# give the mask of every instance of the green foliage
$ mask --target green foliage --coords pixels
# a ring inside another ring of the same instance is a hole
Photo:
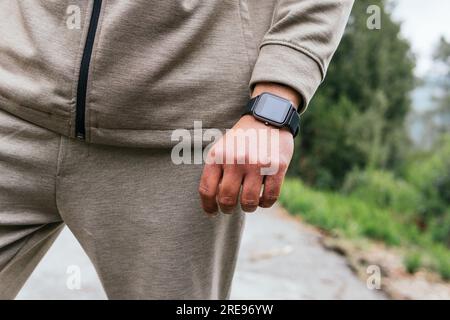
[[[336,188],[344,178],[346,173],[351,169],[353,164],[363,165],[365,160],[363,152],[353,146],[349,140],[349,119],[356,117],[356,108],[347,98],[343,97],[335,103],[333,108],[330,108],[330,104],[328,98],[322,95],[318,95],[315,99],[315,104],[309,113],[313,113],[318,116],[308,117],[303,121],[304,125],[301,141],[301,146],[297,147],[291,167],[291,173],[302,176],[305,181],[322,188]]]
[[[389,208],[399,213],[412,213],[417,211],[420,207],[422,203],[422,198],[420,192],[413,186],[405,181],[394,177],[392,172],[371,170],[372,171],[363,171],[355,170],[348,175],[344,184],[343,189],[345,193],[350,194],[374,206],[384,208]]]
[[[423,267],[437,271],[446,279],[450,279],[450,77],[450,43],[443,38],[435,52],[436,61],[444,70],[436,109],[428,111],[423,117],[431,119],[434,126],[430,136],[437,142],[431,152],[415,153],[405,131],[405,118],[410,110],[410,93],[416,81],[413,75],[414,62],[409,43],[400,36],[400,24],[393,21],[385,0],[357,0],[355,4],[347,30],[331,64],[325,81],[302,119],[302,130],[301,139],[296,141],[297,147],[289,171],[289,175],[303,179],[287,179],[281,197],[281,202],[292,214],[300,214],[306,221],[329,231],[351,238],[365,237],[380,240],[390,245],[399,245],[407,251],[404,261],[406,269],[412,273]],[[368,16],[366,12],[367,6],[375,4],[382,8],[382,30],[369,30],[366,25]],[[313,186],[321,191],[307,186]]]
[[[337,230],[345,236],[353,238],[363,236],[384,241],[391,245],[399,245],[401,242],[400,234],[412,235],[417,233],[414,225],[403,224],[392,219],[391,213],[387,210],[377,208],[355,197],[348,197],[332,192],[324,192],[316,191],[304,186],[299,180],[286,180],[280,200],[287,210],[294,214],[301,214],[306,221],[329,231]]]
[[[429,230],[434,241],[436,241],[442,243],[446,245],[450,248],[450,208],[448,209],[447,209],[446,213],[436,218],[432,219],[430,223],[429,224]]]
[[[450,280],[450,264],[448,260],[441,260],[441,264],[439,266],[439,270],[438,270],[443,279],[448,280]],[[447,259],[449,258],[448,256]]]
[[[435,51],[434,56],[435,60],[439,61],[446,65],[448,69],[447,71],[450,72],[450,43],[443,37],[441,37],[440,42]]]
[[[447,279],[445,280],[450,280],[450,254],[448,249],[444,246],[440,245],[435,245],[437,246],[433,246],[430,250],[431,255],[436,258],[432,263],[432,267],[441,274],[442,278]]]
[[[415,81],[413,74],[414,61],[408,42],[400,37],[400,24],[393,21],[384,0],[357,0],[349,24],[341,44],[330,66],[327,78],[302,119],[302,133],[289,172],[291,176],[301,177],[306,184],[327,191],[318,191],[306,186],[297,179],[287,180],[281,196],[281,202],[290,212],[301,215],[308,222],[327,230],[348,237],[366,237],[383,241],[390,245],[400,245],[405,248],[413,248],[404,258],[405,267],[412,273],[424,266],[438,271],[443,278],[450,279],[450,186],[450,137],[442,134],[449,131],[450,111],[450,44],[442,38],[434,57],[447,70],[438,109],[429,112],[430,117],[439,119],[436,123],[441,138],[432,152],[411,156],[411,145],[407,137],[404,120],[410,109],[409,96]],[[366,25],[368,6],[374,4],[382,8],[382,30],[369,30]],[[342,190],[344,194],[331,191]]]
[[[405,174],[406,180],[415,186],[423,195],[424,201],[421,212],[425,220],[437,216],[441,216],[447,209],[450,205],[450,135],[442,138],[432,153],[420,155],[415,158],[410,160],[406,166]]]
[[[403,127],[403,121],[409,109],[409,93],[414,84],[413,69],[414,64],[408,43],[399,36],[400,26],[392,20],[390,13],[382,10],[382,30],[369,30],[366,25],[368,15],[366,11],[368,5],[376,4],[385,9],[385,0],[357,0],[347,30],[330,66],[327,78],[302,119],[302,130],[301,147],[297,148],[292,164],[291,175],[301,176],[306,183],[323,188],[339,188],[348,172],[356,167],[363,168],[383,167],[394,168],[403,158],[404,150],[408,143]]]
[[[409,272],[413,273],[421,267],[425,267],[439,272],[444,279],[450,280],[450,249],[437,239],[433,232],[422,231],[413,223],[405,223],[404,215],[387,207],[389,203],[396,203],[389,201],[382,201],[381,207],[376,204],[380,199],[361,200],[360,195],[356,196],[352,194],[346,195],[328,191],[318,191],[306,186],[298,179],[289,178],[285,181],[280,198],[281,203],[291,214],[300,215],[307,222],[333,233],[352,239],[364,237],[382,241],[389,245],[397,246],[401,245],[407,253],[404,259],[405,266]],[[385,173],[380,173],[381,179],[389,181],[380,183],[382,188],[388,185],[402,184]],[[374,186],[370,184],[369,190]],[[411,192],[406,190],[405,194]],[[375,180],[380,179],[376,176]]]
[[[434,123],[435,127],[434,129],[440,134],[450,133],[450,43],[443,37],[442,37],[439,44],[436,49],[434,56],[436,63],[441,66],[445,73],[444,78],[441,83],[440,87],[443,94],[435,98],[437,101],[437,108],[430,113],[437,119]]]
[[[420,253],[418,252],[412,252],[407,254],[404,260],[404,264],[407,271],[412,274],[418,271],[422,265],[422,257]]]

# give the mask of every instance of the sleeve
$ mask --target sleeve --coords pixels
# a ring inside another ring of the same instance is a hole
[[[299,108],[299,112],[304,112],[309,102],[320,84],[324,79],[329,64],[333,55],[336,50],[341,39],[354,2],[354,0],[278,0],[274,10],[272,22],[259,47],[259,54],[252,73],[249,85],[251,91],[257,82],[273,82],[287,85],[299,92],[302,98],[302,104]]]

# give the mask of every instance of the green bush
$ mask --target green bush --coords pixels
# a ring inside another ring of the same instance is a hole
[[[414,234],[415,232],[408,229],[415,229],[415,226],[402,224],[393,219],[391,213],[387,210],[377,208],[355,197],[347,197],[337,193],[316,191],[304,186],[301,181],[294,179],[288,179],[285,183],[280,199],[280,201],[287,210],[295,214],[300,214],[308,222],[316,225],[328,231],[338,231],[349,237],[359,237],[364,236],[375,239],[381,240],[391,245],[399,245],[401,241],[401,234]]]
[[[291,177],[285,181],[280,198],[280,202],[290,213],[301,216],[305,221],[330,232],[349,238],[358,238],[365,237],[382,241],[389,245],[402,245],[407,252],[404,262],[406,268],[411,274],[421,267],[431,268],[440,273],[444,279],[450,279],[450,250],[443,244],[443,239],[448,239],[449,233],[450,217],[448,224],[436,222],[436,226],[431,224],[428,231],[422,231],[413,223],[405,223],[403,215],[384,207],[389,205],[400,207],[406,205],[402,197],[381,201],[377,197],[371,198],[366,195],[361,194],[362,187],[355,188],[358,192],[345,195],[340,193],[325,191],[318,191],[304,185],[300,180]],[[401,190],[413,200],[415,196],[409,194],[408,188],[402,184]],[[365,190],[377,190],[371,184],[369,189],[364,183]],[[382,206],[374,205],[381,202]],[[413,247],[413,251],[407,249]],[[394,186],[398,183],[394,181]]]
[[[450,205],[450,136],[444,136],[441,140],[437,147],[432,152],[416,156],[410,160],[406,167],[405,174],[406,180],[415,186],[424,196],[424,201],[422,213],[425,219],[436,216],[442,215]]]
[[[372,205],[383,208],[388,208],[400,213],[413,212],[417,212],[422,204],[422,195],[415,187],[405,181],[395,178],[391,172],[371,170],[373,171],[360,171],[356,170],[348,175],[344,184],[343,189],[345,193],[350,194]]]
[[[412,274],[418,271],[422,265],[422,258],[419,252],[412,252],[408,254],[407,254],[404,260],[404,264],[407,271]]]
[[[444,246],[440,244],[436,244],[430,248],[430,252],[434,258],[434,266],[435,270],[439,272],[443,279],[448,280],[450,280],[450,251]]]
[[[446,245],[450,248],[450,209],[448,209],[446,213],[440,217],[434,219],[430,224],[429,229],[432,237],[434,241],[442,243]]]
[[[400,165],[406,155],[408,144],[404,121],[410,109],[410,92],[414,87],[414,59],[408,42],[400,36],[401,26],[392,16],[390,10],[384,10],[388,5],[386,0],[357,0],[354,5],[349,23],[340,45],[333,58],[327,77],[310,105],[310,111],[304,114],[302,120],[302,133],[300,139],[301,146],[297,150],[291,166],[290,174],[300,177],[309,185],[321,188],[337,189],[341,187],[347,173],[355,167],[385,167],[393,169]],[[374,4],[382,9],[383,32],[367,32],[367,7]]]
[[[438,270],[443,279],[448,280],[450,280],[450,257],[447,255],[446,259],[441,259],[439,263]]]

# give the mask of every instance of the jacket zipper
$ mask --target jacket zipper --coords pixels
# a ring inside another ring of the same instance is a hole
[[[84,140],[85,138],[85,115],[87,92],[87,85],[89,73],[89,69],[93,48],[96,33],[102,4],[102,0],[94,0],[91,16],[81,62],[78,82],[77,91],[76,113],[75,134],[77,138]]]

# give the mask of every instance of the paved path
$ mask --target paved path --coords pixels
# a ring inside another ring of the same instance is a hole
[[[262,210],[255,214],[248,215],[231,298],[241,299],[382,299],[383,295],[379,292],[369,290],[351,271],[342,257],[323,248],[320,244],[317,232],[281,214],[279,208]],[[92,265],[71,233],[66,228],[35,271],[19,295],[18,299],[106,299]],[[67,282],[79,269],[81,276],[81,289],[68,290]]]

